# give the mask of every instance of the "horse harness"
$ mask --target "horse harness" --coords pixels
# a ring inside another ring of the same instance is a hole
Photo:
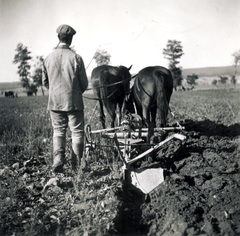
[[[145,94],[147,94],[150,98],[155,98],[152,96],[144,88],[140,81],[139,81],[139,77],[136,78],[137,81],[136,82],[137,83],[137,89],[138,89],[138,91],[140,91],[139,86],[141,87],[142,90],[144,91]],[[138,85],[140,85],[138,86]]]
[[[107,87],[115,86],[115,85],[123,83],[127,81],[129,81],[137,76],[139,74],[137,74],[133,76],[129,79],[126,79],[121,81],[115,82],[115,83],[102,86],[99,86],[94,89],[97,89]],[[84,98],[92,100],[104,100],[104,98],[92,98],[84,96],[83,96]],[[108,99],[119,89],[117,87],[111,94],[107,96],[107,100]],[[90,89],[86,89],[88,90],[92,90],[92,88]]]

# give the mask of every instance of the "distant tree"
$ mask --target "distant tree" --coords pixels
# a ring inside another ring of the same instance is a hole
[[[236,77],[237,76],[233,75],[231,77],[230,83],[231,81],[231,85],[232,83],[235,87],[237,80],[236,82]]]
[[[110,62],[111,55],[104,49],[98,49],[95,53],[93,58],[95,61],[97,65],[97,66],[104,65],[104,64],[108,65]]]
[[[186,81],[187,79],[187,83],[192,86],[196,85],[196,80],[198,79],[198,75],[194,74],[190,75],[188,75]]]
[[[177,67],[169,67],[169,68],[171,71],[173,75],[173,85],[175,90],[177,90],[177,87],[182,85],[182,79],[183,81],[182,72],[181,68]]]
[[[181,86],[182,80],[183,80],[182,75],[182,71],[180,66],[179,68],[178,64],[181,62],[179,60],[184,53],[183,53],[183,49],[180,41],[174,40],[168,40],[166,48],[163,49],[163,52],[164,56],[169,62],[168,68],[172,71],[174,79],[173,84],[174,84],[174,88],[176,91],[177,87],[177,86]]]
[[[34,69],[32,77],[33,83],[35,84],[36,88],[39,87],[41,87],[42,94],[44,95],[44,93],[42,81],[42,69],[43,59],[44,61],[43,56],[37,56],[37,60],[34,66]],[[34,92],[33,90],[32,92]]]
[[[13,63],[15,64],[19,64],[18,66],[18,70],[17,72],[19,75],[22,86],[22,87],[26,88],[27,91],[29,91],[30,87],[30,69],[31,67],[28,61],[32,59],[31,55],[30,57],[31,52],[27,50],[29,49],[21,43],[20,42],[17,46],[16,50],[15,48],[16,53],[14,57]]]
[[[228,79],[228,77],[224,76],[220,76],[220,81],[218,81],[222,84],[226,84],[226,83]]]
[[[237,70],[237,66],[240,62],[240,50],[237,51],[235,51],[232,55],[234,58],[234,62],[235,70],[234,74],[236,79]]]

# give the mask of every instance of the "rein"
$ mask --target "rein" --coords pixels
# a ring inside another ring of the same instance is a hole
[[[117,82],[115,82],[115,83],[103,86],[99,86],[95,88],[90,88],[85,90],[90,90],[97,89],[105,87],[110,87],[118,84],[123,83],[126,81],[129,81],[137,76],[139,74],[137,74],[133,76],[129,79],[127,79]],[[84,98],[92,100],[104,100],[102,99],[96,98],[92,98],[84,96],[83,96]],[[107,98],[111,97],[118,89],[118,88],[112,92]]]
[[[124,81],[129,81],[137,76],[139,74],[137,74],[133,76],[129,79],[124,80],[110,84],[109,85],[101,86],[96,87],[95,89],[106,87],[110,87],[115,85],[118,84],[126,82]],[[90,89],[85,89],[88,90],[93,90],[93,88],[88,88]]]

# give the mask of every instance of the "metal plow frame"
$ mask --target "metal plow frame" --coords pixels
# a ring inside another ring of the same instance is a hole
[[[147,137],[148,134],[147,129],[143,128],[137,129],[131,129],[131,124],[126,122],[123,126],[112,128],[98,130],[92,131],[90,125],[86,125],[85,127],[86,143],[85,147],[86,151],[86,155],[89,155],[89,151],[91,148],[95,148],[96,145],[92,138],[92,134],[100,134],[104,137],[107,137],[113,139],[115,143],[115,147],[117,148],[119,155],[123,163],[123,177],[126,182],[130,182],[131,184],[139,189],[146,194],[150,192],[160,184],[164,181],[163,170],[161,167],[155,168],[147,168],[133,169],[132,164],[141,159],[152,152],[157,150],[161,147],[166,144],[173,139],[177,139],[182,141],[186,139],[186,136],[176,133],[170,136],[144,152],[133,158],[131,158],[131,149],[132,145],[143,142],[142,137]],[[166,131],[183,130],[186,128],[178,124],[178,127],[155,128],[154,131],[158,132],[164,130]]]
[[[120,156],[124,164],[123,168],[123,172],[124,180],[131,182],[132,185],[139,189],[144,193],[147,194],[157,187],[160,184],[164,181],[163,170],[163,169],[159,167],[157,168],[148,168],[134,169],[131,165],[137,161],[141,159],[152,152],[159,149],[159,148],[167,143],[174,138],[182,141],[186,139],[186,136],[179,134],[174,134],[164,140],[153,147],[149,149],[132,159],[128,160],[129,158],[125,150],[123,152],[126,155],[122,155],[122,150],[120,149],[120,145],[116,136],[115,136],[114,140]]]

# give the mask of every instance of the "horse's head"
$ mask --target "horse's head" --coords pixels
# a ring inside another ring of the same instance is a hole
[[[132,66],[132,65],[128,68],[124,66],[119,66],[120,72],[125,80],[127,80],[131,78],[130,69],[131,71]]]
[[[128,68],[124,66],[119,66],[120,72],[121,74],[124,87],[125,94],[129,94],[130,92],[130,85],[131,75],[130,70],[132,67],[132,65]]]

